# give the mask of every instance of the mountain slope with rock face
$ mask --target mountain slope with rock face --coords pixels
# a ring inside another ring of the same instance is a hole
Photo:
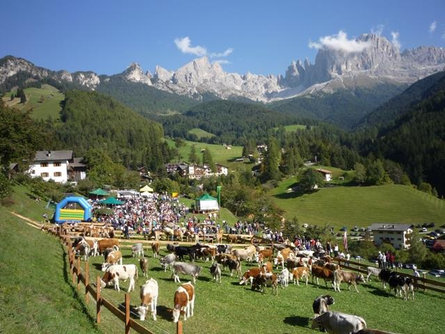
[[[48,78],[57,82],[68,83],[94,90],[103,83],[117,76],[127,81],[147,85],[167,92],[190,97],[199,100],[209,94],[221,99],[245,99],[254,101],[267,102],[286,99],[297,96],[312,94],[316,92],[332,93],[340,89],[352,89],[375,86],[382,84],[409,84],[445,68],[445,49],[436,47],[421,47],[401,52],[398,47],[382,36],[374,34],[363,34],[354,41],[362,47],[356,50],[335,49],[331,47],[320,46],[314,63],[297,61],[292,62],[285,72],[285,76],[229,73],[224,71],[219,63],[210,63],[206,57],[193,60],[175,71],[170,71],[158,66],[153,74],[143,71],[139,65],[131,64],[124,72],[111,76],[99,76],[93,72],[79,72],[53,71],[35,66],[26,60],[9,56],[0,60],[0,86],[16,75],[26,73],[30,78],[39,79]]]

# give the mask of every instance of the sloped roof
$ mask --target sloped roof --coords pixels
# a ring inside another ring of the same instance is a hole
[[[371,231],[372,230],[379,231],[405,231],[408,229],[410,229],[411,225],[409,224],[404,224],[384,223],[375,223],[370,226]]]
[[[71,160],[73,157],[73,151],[71,150],[61,150],[59,151],[37,151],[36,154],[34,161],[54,161]]]
[[[200,197],[195,200],[198,200],[199,201],[214,200],[216,201],[217,199],[206,193],[207,194],[204,194]]]

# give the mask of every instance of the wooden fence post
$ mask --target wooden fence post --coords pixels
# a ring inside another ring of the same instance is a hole
[[[176,334],[183,334],[183,325],[181,320],[180,319],[177,323],[176,330]]]
[[[131,333],[130,332],[130,328],[131,330],[130,323],[130,295],[131,294],[127,293],[125,295],[125,334]]]
[[[89,281],[89,263],[87,260],[85,263],[85,302],[88,303],[89,299],[88,291]]]
[[[101,280],[100,276],[97,276],[96,281],[96,322],[99,324],[101,320],[100,316],[101,306]]]
[[[80,288],[80,271],[81,273],[80,268],[81,268],[80,259],[80,255],[77,259],[76,268],[77,284],[77,290],[81,289]]]

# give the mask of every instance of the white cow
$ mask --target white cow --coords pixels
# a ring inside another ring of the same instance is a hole
[[[104,288],[111,283],[114,283],[114,289],[120,291],[119,284],[119,280],[125,281],[128,279],[130,280],[128,289],[128,293],[134,290],[135,280],[138,276],[138,270],[135,264],[121,265],[115,264],[109,266],[106,270],[104,275],[101,281],[101,288]]]
[[[157,308],[158,290],[158,284],[155,279],[151,278],[151,279],[147,280],[145,284],[141,286],[140,293],[141,305],[136,308],[139,315],[141,321],[145,320],[147,312],[149,308],[148,304],[150,304],[150,310],[152,314],[153,320],[157,321],[156,314],[157,316],[156,306]]]

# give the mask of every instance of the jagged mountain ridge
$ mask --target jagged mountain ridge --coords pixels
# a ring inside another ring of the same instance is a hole
[[[411,83],[445,68],[445,49],[436,47],[420,47],[402,52],[383,36],[372,34],[363,34],[355,40],[367,46],[359,52],[349,52],[322,47],[318,52],[314,64],[307,61],[293,61],[283,75],[267,75],[226,73],[218,63],[210,63],[206,57],[193,60],[175,71],[169,71],[157,65],[154,74],[143,71],[139,65],[134,63],[121,73],[113,76],[100,76],[92,72],[81,72],[53,71],[38,67],[23,59],[9,56],[0,60],[0,84],[20,72],[26,72],[38,79],[49,78],[61,82],[67,82],[91,89],[95,89],[102,83],[113,77],[119,77],[128,81],[144,84],[171,93],[188,96],[199,100],[207,93],[223,99],[243,98],[254,101],[268,102],[286,99],[301,95],[311,94],[315,92],[332,93],[339,89],[353,89],[357,87],[368,87],[388,83]]]

